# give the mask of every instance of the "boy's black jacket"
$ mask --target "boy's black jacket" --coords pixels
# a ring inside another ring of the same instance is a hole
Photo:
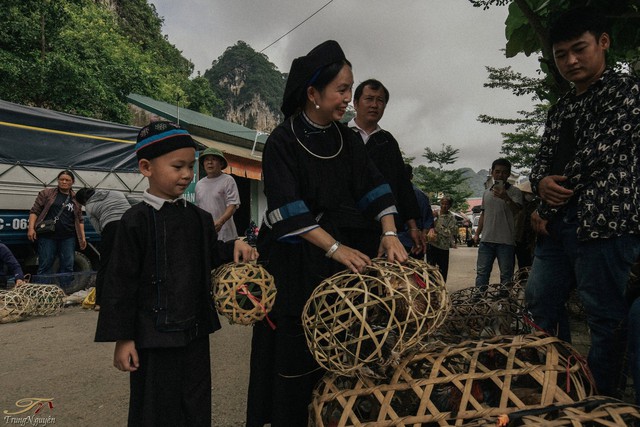
[[[184,207],[176,207],[166,203],[158,212],[145,203],[139,203],[126,212],[123,216],[117,233],[105,283],[95,340],[99,342],[123,340],[135,340],[137,348],[183,347],[196,338],[207,335],[220,328],[220,323],[211,298],[210,273],[213,268],[233,259],[233,242],[218,242],[211,214],[188,202]],[[190,235],[177,235],[168,219],[173,214],[173,221],[184,221],[189,225]],[[176,265],[180,265],[181,271],[172,271]],[[177,243],[181,243],[183,249],[178,252]]]

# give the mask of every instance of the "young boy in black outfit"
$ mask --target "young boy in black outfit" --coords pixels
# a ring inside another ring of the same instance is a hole
[[[226,261],[253,260],[258,256],[256,250],[241,240],[218,242],[211,215],[185,200],[182,195],[192,180],[196,145],[187,131],[170,122],[155,122],[141,129],[137,140],[136,149],[140,171],[149,180],[149,187],[144,193],[143,202],[134,206],[123,215],[116,237],[106,280],[96,334],[96,342],[115,341],[114,367],[130,373],[130,401],[128,426],[211,426],[211,387],[209,334],[220,328],[210,293],[210,270]]]

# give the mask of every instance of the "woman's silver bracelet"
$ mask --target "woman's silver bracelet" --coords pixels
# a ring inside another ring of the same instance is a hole
[[[326,257],[328,258],[332,258],[333,254],[337,251],[340,246],[340,242],[338,241],[336,241],[328,250],[325,254]]]

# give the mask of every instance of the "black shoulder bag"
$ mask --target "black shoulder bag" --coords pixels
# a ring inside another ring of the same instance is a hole
[[[70,194],[69,194],[54,219],[44,220],[35,226],[35,231],[38,236],[53,234],[56,228],[56,224],[58,220],[70,198]]]

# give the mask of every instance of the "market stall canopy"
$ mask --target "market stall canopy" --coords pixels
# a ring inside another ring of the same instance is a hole
[[[124,172],[139,172],[135,152],[135,142],[139,128],[63,113],[41,108],[25,106],[0,100],[0,163],[61,169]]]

